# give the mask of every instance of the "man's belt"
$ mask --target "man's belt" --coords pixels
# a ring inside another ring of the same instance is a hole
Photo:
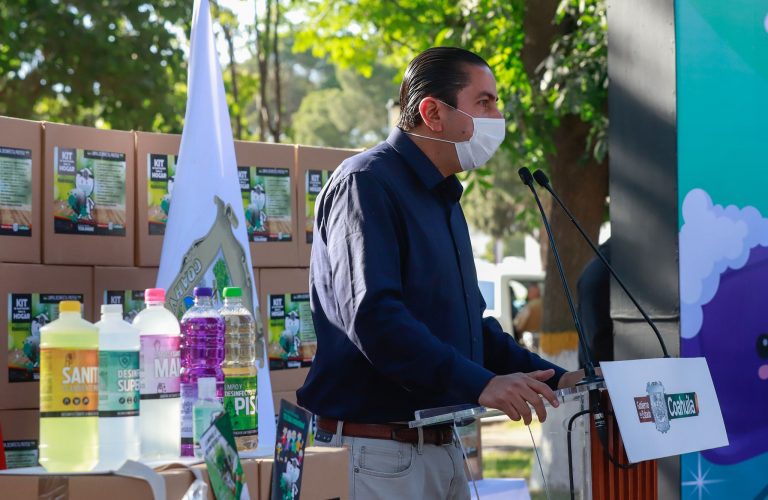
[[[405,443],[418,444],[419,440],[418,429],[409,427],[403,424],[365,424],[343,421],[342,436],[391,440]],[[441,446],[453,443],[453,427],[448,424],[423,427],[423,443]],[[317,428],[334,435],[337,430],[337,419],[318,417]]]

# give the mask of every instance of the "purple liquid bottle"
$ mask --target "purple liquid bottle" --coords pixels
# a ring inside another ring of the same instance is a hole
[[[223,400],[224,377],[221,365],[224,358],[225,334],[225,321],[212,305],[212,288],[198,287],[194,289],[194,304],[181,318],[181,374],[180,372],[182,405],[181,416],[181,456],[194,456],[193,429],[193,407],[197,399],[197,378],[211,377],[216,379],[216,395],[220,402]]]

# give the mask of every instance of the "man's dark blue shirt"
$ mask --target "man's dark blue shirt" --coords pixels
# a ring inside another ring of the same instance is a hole
[[[411,420],[416,410],[453,404],[477,402],[480,394],[493,375],[555,368],[557,374],[547,382],[553,389],[565,371],[519,346],[493,318],[482,318],[485,305],[479,290],[467,224],[459,203],[463,189],[455,176],[445,177],[405,133],[396,127],[386,141],[341,163],[318,198],[310,270],[311,306],[318,344],[316,356],[304,386],[297,391],[299,404],[320,416],[362,423],[379,423]]]

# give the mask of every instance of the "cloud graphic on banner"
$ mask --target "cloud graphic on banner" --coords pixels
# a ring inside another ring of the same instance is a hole
[[[684,223],[680,231],[680,253],[681,337],[691,338],[697,335],[702,325],[702,307],[712,299],[717,291],[722,273],[728,269],[738,269],[744,266],[748,260],[751,249],[759,245],[768,246],[768,219],[763,218],[758,210],[750,206],[740,209],[732,204],[726,207],[713,204],[710,196],[705,190],[693,189],[685,197],[682,212]]]

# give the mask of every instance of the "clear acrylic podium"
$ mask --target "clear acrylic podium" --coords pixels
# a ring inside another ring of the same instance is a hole
[[[608,459],[607,450],[615,461],[625,465],[627,461],[616,423],[612,416],[608,395],[603,383],[599,382],[554,391],[560,404],[556,409],[546,402],[547,420],[539,426],[529,427],[535,454],[528,488],[533,492],[540,492],[540,497],[552,499],[571,499],[571,480],[574,497],[578,499],[657,499],[656,483],[657,473],[655,461],[643,462],[629,469],[613,465]],[[475,420],[504,415],[500,411],[469,405],[428,409],[417,411],[409,426],[413,428],[439,424],[452,424],[457,428]],[[607,421],[607,439],[603,444],[594,429],[594,417],[589,413],[590,403],[590,390],[593,398],[599,398]],[[570,455],[567,449],[570,433]]]

